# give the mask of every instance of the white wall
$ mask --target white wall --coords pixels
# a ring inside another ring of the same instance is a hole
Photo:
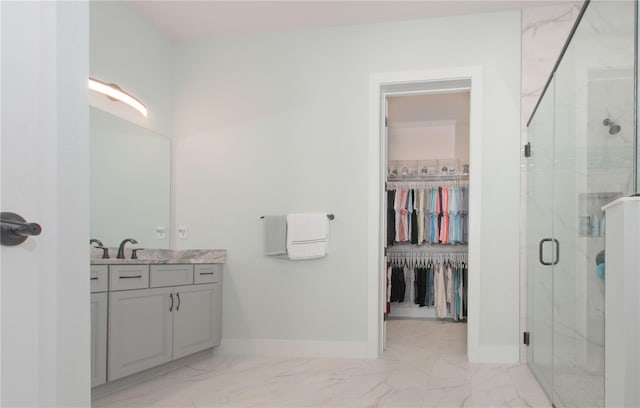
[[[124,104],[112,101],[102,95],[92,92],[90,101],[92,105],[144,127],[151,129],[161,134],[171,137],[173,110],[172,98],[175,60],[173,44],[163,37],[147,22],[136,15],[124,3],[105,1],[90,1],[90,76],[108,83],[114,83],[140,99],[148,107],[148,115],[146,119],[136,111]]]
[[[388,134],[389,145],[388,146],[388,160],[395,160],[447,159],[456,157],[456,124],[452,121],[440,121],[438,122],[426,122],[419,124],[389,127]]]
[[[469,92],[462,93],[432,94],[423,95],[397,96],[388,98],[388,147],[387,156],[389,160],[448,159],[455,158],[459,159],[459,171],[463,170],[461,165],[469,163]]]
[[[176,223],[189,226],[189,239],[177,243],[182,248],[211,247],[229,249],[224,291],[224,335],[227,345],[235,340],[250,341],[252,346],[288,342],[326,351],[336,344],[350,348],[333,354],[362,354],[367,339],[367,290],[368,92],[369,73],[480,65],[484,70],[484,132],[482,203],[483,238],[481,275],[479,338],[488,359],[516,361],[518,340],[518,213],[517,202],[519,187],[518,168],[520,13],[504,13],[304,31],[189,44],[179,47],[175,107]],[[334,212],[329,257],[302,263],[263,257],[261,215],[318,210]]]

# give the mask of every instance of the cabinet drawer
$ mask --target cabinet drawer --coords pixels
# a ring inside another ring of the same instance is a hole
[[[110,291],[115,291],[135,289],[143,289],[149,287],[149,265],[111,265],[109,268],[109,287]]]
[[[222,271],[222,264],[196,264],[194,274],[194,283],[196,284],[211,283],[218,282],[220,278]]]
[[[150,274],[150,287],[163,287],[185,285],[193,285],[193,266],[189,264],[190,265],[151,265]]]
[[[108,265],[90,265],[90,289],[91,293],[98,292],[106,292],[108,288]]]

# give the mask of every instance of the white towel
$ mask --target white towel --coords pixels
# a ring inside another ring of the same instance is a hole
[[[293,260],[300,259],[310,259],[323,257],[327,254],[329,235],[329,221],[326,213],[303,213],[301,214],[291,214],[287,215],[287,251],[289,258]]]

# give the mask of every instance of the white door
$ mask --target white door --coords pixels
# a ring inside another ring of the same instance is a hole
[[[175,287],[175,294],[177,303],[174,313],[174,358],[178,358],[212,347],[216,344],[216,317],[218,307],[216,284],[204,284],[191,286]]]
[[[30,238],[20,246],[0,246],[0,406],[90,406],[90,387],[88,243],[88,52],[88,2],[1,2],[0,6],[0,115],[0,211],[19,213],[28,221],[42,224],[42,235]]]

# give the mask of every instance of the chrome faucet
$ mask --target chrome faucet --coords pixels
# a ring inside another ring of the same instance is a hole
[[[139,242],[136,240],[131,238],[127,238],[122,241],[120,245],[118,250],[117,259],[125,259],[124,253],[125,245],[128,243],[136,244]]]
[[[103,251],[102,259],[108,259],[109,257],[108,247],[105,247],[102,241],[98,239],[90,239],[90,246],[95,243],[96,244],[95,248],[102,249]]]

